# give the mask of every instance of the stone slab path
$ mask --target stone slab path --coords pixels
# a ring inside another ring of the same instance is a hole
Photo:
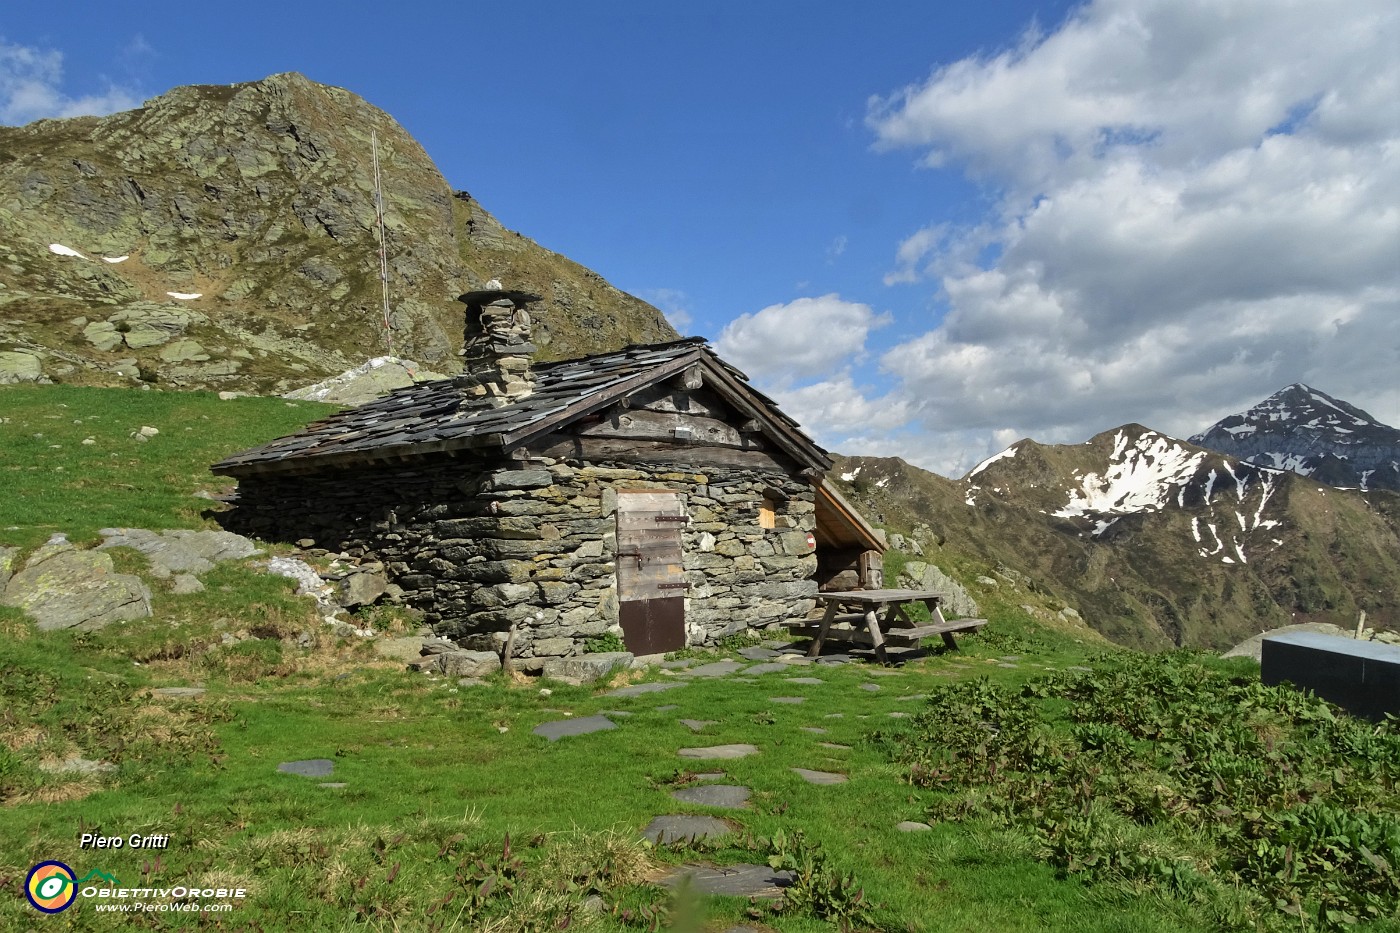
[[[709,816],[671,815],[656,816],[641,834],[653,843],[662,845],[717,837],[732,832],[732,827],[723,820]]]
[[[605,692],[602,696],[615,697],[631,697],[674,689],[685,685],[685,681],[666,683],[646,683],[630,685]]]
[[[689,668],[683,672],[686,676],[699,677],[715,677],[726,676],[745,669],[748,665],[737,661],[729,660],[722,660],[695,667]]]
[[[809,783],[821,785],[831,785],[844,783],[849,779],[846,775],[833,772],[818,771],[800,768],[792,768],[792,770]]]
[[[713,725],[717,722],[715,721],[688,719],[680,719],[679,722],[694,732],[701,732],[706,726]]]
[[[785,871],[775,871],[767,866],[748,864],[721,866],[699,865],[685,865],[674,868],[658,881],[668,888],[677,886],[683,878],[689,878],[691,889],[700,893],[774,900],[783,897],[783,889],[792,884],[792,873]]]
[[[334,766],[334,761],[327,759],[312,759],[281,763],[276,767],[279,772],[308,777],[326,777],[332,774]]]
[[[672,792],[671,797],[686,803],[721,808],[736,809],[746,808],[752,792],[749,787],[735,785],[707,784],[699,786],[683,788]]]
[[[683,748],[678,751],[678,755],[683,758],[712,760],[717,759],[733,759],[742,758],[756,753],[760,750],[756,746],[749,744],[728,744],[716,746],[691,748]]]
[[[586,717],[572,718],[542,723],[532,730],[534,734],[544,737],[552,742],[565,737],[588,734],[617,728],[605,715],[595,715]]]

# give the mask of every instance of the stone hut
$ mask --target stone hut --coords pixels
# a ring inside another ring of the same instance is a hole
[[[649,654],[709,643],[745,629],[770,627],[809,615],[819,589],[877,585],[881,538],[823,479],[832,462],[788,417],[697,337],[541,365],[531,361],[529,294],[493,288],[461,296],[467,306],[462,375],[400,389],[369,404],[339,412],[298,432],[226,458],[211,469],[240,481],[227,526],[271,540],[315,539],[320,546],[382,563],[409,603],[422,610],[435,631],[469,648],[493,649],[513,630],[514,655],[525,670],[539,669],[547,658],[581,653],[588,638],[615,631],[634,654]]]

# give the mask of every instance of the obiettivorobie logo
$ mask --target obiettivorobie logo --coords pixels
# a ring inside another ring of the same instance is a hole
[[[72,869],[64,863],[52,860],[39,863],[32,868],[26,879],[25,894],[31,905],[39,911],[52,914],[58,913],[70,907],[77,898],[79,886],[95,879],[119,886],[120,882],[110,874],[95,869],[81,879],[77,879]]]
[[[208,913],[228,911],[248,897],[248,889],[240,887],[201,887],[197,882],[161,887],[124,888],[118,879],[106,871],[92,870],[80,879],[66,863],[49,859],[34,866],[25,880],[25,895],[31,906],[44,913],[55,914],[66,910],[79,898],[91,901],[98,912],[199,912]]]

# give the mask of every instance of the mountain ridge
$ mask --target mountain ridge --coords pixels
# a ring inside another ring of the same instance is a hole
[[[839,457],[836,470],[850,496],[878,522],[907,535],[926,528],[919,540],[929,559],[970,560],[1030,580],[1042,595],[1076,609],[1094,629],[1118,642],[1149,649],[1188,646],[1223,649],[1263,630],[1300,622],[1327,622],[1351,628],[1363,609],[1374,627],[1396,627],[1400,621],[1391,596],[1400,580],[1400,497],[1387,491],[1338,490],[1294,474],[1262,467],[1131,423],[1102,433],[1080,445],[1045,445],[1022,439],[956,481],[929,473],[896,458]]]

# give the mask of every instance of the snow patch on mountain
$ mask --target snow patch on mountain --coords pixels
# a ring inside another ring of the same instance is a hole
[[[1061,517],[1072,517],[1090,514],[1122,514],[1160,510],[1169,500],[1172,488],[1188,481],[1194,476],[1206,455],[1199,451],[1192,451],[1174,440],[1154,432],[1144,432],[1134,440],[1120,430],[1113,439],[1115,446],[1104,474],[1090,473],[1082,478],[1080,486],[1072,491],[1065,506],[1052,514]]]
[[[1018,452],[1018,448],[1014,445],[1005,450],[984,460],[972,469],[963,479],[969,479],[984,470],[992,464],[1000,460],[1005,459],[1014,458]]]

